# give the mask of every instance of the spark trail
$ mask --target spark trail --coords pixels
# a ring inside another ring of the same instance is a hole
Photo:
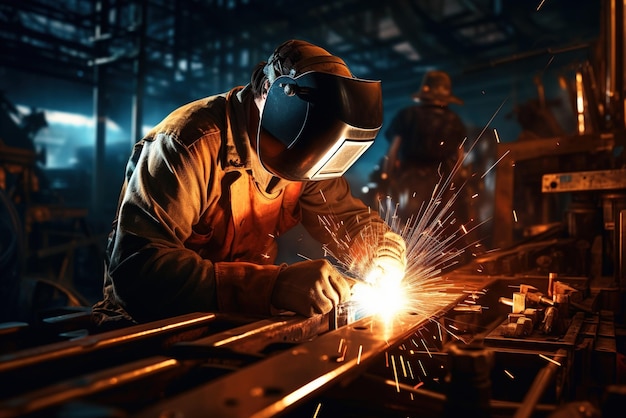
[[[465,238],[489,219],[477,224],[472,220],[462,223],[455,213],[454,205],[466,186],[467,180],[457,185],[453,181],[463,166],[469,154],[474,148],[506,101],[505,99],[475,140],[446,176],[439,165],[439,179],[433,187],[431,195],[419,205],[419,211],[403,220],[398,214],[399,205],[389,197],[380,200],[378,210],[380,216],[391,230],[401,235],[406,241],[407,270],[399,289],[391,289],[383,284],[375,288],[371,286],[353,287],[360,293],[355,295],[366,315],[373,313],[391,315],[399,309],[418,314],[430,319],[437,317],[457,303],[468,293],[468,285],[447,280],[442,273],[459,263],[464,252],[473,246],[479,246],[479,242],[467,243]],[[368,262],[358,264],[355,254],[362,260],[374,260],[377,248],[377,236],[380,232],[376,226],[364,229],[359,237],[340,236],[341,226],[332,215],[318,218],[320,222],[333,237],[335,245],[341,253],[352,255],[337,258],[329,247],[324,248],[326,253],[338,261],[342,270],[355,279],[364,281],[372,267]],[[488,169],[480,178],[483,179],[500,160]],[[449,334],[454,335],[454,331],[446,330]],[[463,147],[466,137],[459,147]],[[423,198],[414,195],[414,199]]]

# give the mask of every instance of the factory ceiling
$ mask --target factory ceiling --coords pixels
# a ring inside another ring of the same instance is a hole
[[[541,69],[551,57],[583,51],[599,37],[601,0],[574,2],[567,0],[361,0],[322,1],[316,0],[79,0],[0,0],[0,66],[18,70],[22,73],[36,73],[95,85],[99,82],[107,86],[150,96],[165,96],[179,100],[219,92],[248,81],[251,67],[266,58],[276,45],[289,38],[300,38],[316,43],[344,58],[357,76],[382,80],[387,97],[391,98],[416,88],[423,73],[430,68],[444,69],[456,77],[490,77],[489,68]]]

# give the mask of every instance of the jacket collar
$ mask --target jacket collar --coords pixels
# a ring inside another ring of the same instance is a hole
[[[227,93],[226,121],[227,125],[226,134],[225,160],[223,162],[225,172],[246,170],[251,172],[256,182],[265,193],[273,194],[282,189],[291,182],[276,177],[263,168],[261,163],[253,146],[255,139],[250,137],[248,129],[252,118],[257,118],[255,125],[258,125],[258,113],[251,88],[247,86],[234,88]]]
[[[226,98],[226,126],[224,139],[225,143],[223,158],[223,167],[226,172],[237,170],[246,170],[252,168],[251,158],[253,158],[250,138],[247,129],[250,117],[251,106],[255,106],[252,92],[249,86],[241,87],[234,88],[227,93]]]

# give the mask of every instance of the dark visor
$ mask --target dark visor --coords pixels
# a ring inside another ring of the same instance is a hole
[[[309,72],[293,78],[288,76],[278,77],[270,88],[261,118],[257,140],[257,151],[261,162],[266,169],[276,176],[290,180],[314,180],[341,176],[373,142],[382,124],[382,95],[380,82],[353,78],[318,72]]]

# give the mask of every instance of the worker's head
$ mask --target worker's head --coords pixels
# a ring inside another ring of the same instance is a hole
[[[256,98],[260,98],[262,111],[256,145],[259,158],[264,168],[275,176],[289,180],[316,180],[341,176],[363,153],[373,142],[382,124],[382,96],[380,82],[355,78],[343,60],[331,54],[322,48],[300,40],[290,40],[279,46],[264,64],[258,66],[252,77],[251,86]]]
[[[428,103],[433,103],[439,105],[446,105],[453,103],[462,105],[463,101],[452,94],[452,85],[450,77],[446,72],[438,70],[433,70],[426,73],[422,79],[422,83],[418,92],[414,93],[412,97],[416,101]]]

